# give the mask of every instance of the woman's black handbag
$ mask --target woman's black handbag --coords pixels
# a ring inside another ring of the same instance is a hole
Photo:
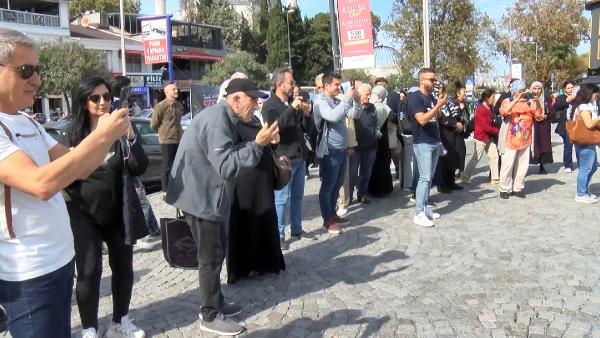
[[[162,243],[162,248],[165,259],[172,267],[187,269],[197,269],[198,265],[197,254],[197,246],[192,234],[190,227],[178,209],[176,218],[161,218],[160,220]]]
[[[124,242],[128,245],[134,245],[138,239],[142,238],[148,235],[148,230],[144,213],[140,200],[135,187],[136,178],[131,174],[132,167],[139,171],[135,174],[141,174],[146,169],[148,160],[143,150],[138,144],[133,148],[126,143],[129,142],[122,137],[119,141],[121,147],[122,155],[125,155],[122,176],[122,194],[123,201],[122,208],[124,231]]]
[[[274,177],[274,186],[275,190],[280,190],[284,188],[288,183],[290,179],[291,175],[291,164],[289,160],[286,156],[282,156],[278,157],[270,147],[269,148],[272,154],[274,163],[273,167]]]

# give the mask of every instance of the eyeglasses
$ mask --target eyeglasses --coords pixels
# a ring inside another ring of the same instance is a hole
[[[106,102],[111,102],[112,100],[112,95],[109,93],[111,92],[105,92],[107,93],[92,95],[87,98],[92,102],[96,104],[100,102],[100,98],[101,98]]]
[[[34,72],[38,74],[38,76],[41,76],[41,67],[38,65],[29,65],[15,66],[0,64],[0,66],[7,67],[14,69],[19,73],[20,77],[24,80],[26,80],[33,76]]]

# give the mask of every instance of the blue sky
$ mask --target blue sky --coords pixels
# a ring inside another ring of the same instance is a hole
[[[515,2],[512,0],[473,0],[476,6],[479,10],[495,20],[499,20],[507,10],[501,6],[510,6]],[[303,16],[311,17],[320,12],[328,12],[329,8],[329,1],[325,0],[296,0],[300,8]],[[390,16],[394,0],[371,0],[371,10],[380,17],[385,24],[391,20]],[[508,72],[508,65],[506,59],[502,58],[492,61],[493,67],[492,72]],[[154,14],[154,0],[141,0],[142,5],[141,12],[145,14]],[[175,0],[167,0],[167,13],[173,13],[179,9],[179,1]],[[589,42],[581,45],[578,49],[578,53],[583,53],[589,49]],[[284,5],[287,3],[287,0],[281,0]],[[386,43],[385,37],[383,42]]]

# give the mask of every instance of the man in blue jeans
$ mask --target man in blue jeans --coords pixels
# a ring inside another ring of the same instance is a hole
[[[423,68],[418,72],[419,84],[419,90],[408,95],[407,112],[407,116],[411,119],[411,123],[413,128],[413,143],[414,157],[417,163],[418,173],[419,177],[416,189],[416,211],[412,222],[420,226],[429,227],[434,226],[433,219],[438,219],[440,215],[432,211],[428,206],[429,194],[439,155],[439,145],[441,141],[438,122],[437,120],[443,107],[447,100],[446,94],[440,89],[440,95],[436,102],[432,95],[436,78],[435,70],[430,68]]]
[[[317,155],[320,159],[320,167],[322,180],[319,195],[319,200],[321,212],[324,221],[323,225],[332,235],[341,233],[340,225],[347,224],[348,220],[338,216],[335,210],[340,188],[343,184],[347,160],[348,144],[348,132],[345,122],[345,117],[359,118],[361,109],[359,95],[352,84],[341,100],[337,99],[337,95],[341,93],[341,76],[337,74],[328,74],[323,77],[323,93],[315,99],[314,116],[315,122],[320,134],[317,146]]]
[[[287,68],[274,70],[273,75],[274,88],[270,98],[263,103],[261,112],[264,119],[268,124],[278,121],[280,139],[274,152],[279,156],[285,156],[290,160],[292,167],[291,179],[286,186],[275,192],[275,204],[277,213],[280,238],[280,245],[282,250],[287,250],[289,246],[285,239],[284,233],[286,221],[286,209],[288,205],[290,209],[291,231],[291,238],[317,240],[313,234],[302,230],[302,202],[304,194],[306,163],[309,151],[304,141],[304,133],[310,134],[314,129],[314,123],[311,116],[310,106],[302,96],[297,96],[290,102],[290,97],[293,93],[294,83],[291,69]]]
[[[124,134],[130,125],[127,109],[121,109],[100,117],[96,128],[77,146],[70,150],[58,143],[38,124],[30,117],[19,112],[19,108],[32,106],[37,89],[41,86],[38,56],[34,42],[22,33],[8,29],[0,29],[0,138],[0,181],[4,184],[5,196],[4,202],[5,216],[0,216],[0,304],[6,310],[8,329],[14,338],[71,338],[71,299],[74,270],[74,247],[68,212],[61,191],[77,179],[88,177],[104,160],[110,147]]]

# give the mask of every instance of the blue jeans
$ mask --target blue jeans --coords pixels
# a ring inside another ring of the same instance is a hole
[[[359,200],[367,194],[368,186],[375,160],[377,149],[356,149],[350,159],[350,198],[351,200],[354,193],[354,188],[357,187],[357,196]]]
[[[302,161],[303,162],[293,163],[290,180],[287,185],[280,190],[275,191],[275,203],[278,221],[279,234],[281,239],[285,239],[284,232],[286,221],[285,212],[288,204],[290,208],[291,234],[296,235],[302,233],[302,202],[304,194],[306,162]]]
[[[593,175],[597,169],[598,165],[597,161],[596,146],[594,145],[581,145],[575,144],[575,148],[577,155],[579,163],[579,168],[577,176],[577,196],[585,196],[589,194],[588,190],[589,184]]]
[[[0,303],[6,310],[9,333],[16,338],[71,338],[71,297],[73,289],[74,267],[74,261],[72,261],[59,269],[45,275],[24,281],[6,281],[0,280]]]
[[[416,143],[413,146],[419,175],[418,182],[416,189],[416,213],[418,214],[424,211],[425,206],[428,204],[429,195],[433,177],[438,160],[438,155],[439,149],[438,144]]]
[[[566,135],[561,135],[563,142],[564,147],[563,148],[563,164],[564,168],[568,168],[573,169],[573,162],[572,157],[573,149],[573,145],[570,141],[568,134],[564,134]]]
[[[322,158],[319,165],[321,170],[322,180],[319,192],[319,200],[322,217],[326,222],[332,219],[335,215],[335,208],[339,193],[340,188],[343,184],[345,173],[347,158],[347,151],[345,150],[329,149],[329,154]]]

